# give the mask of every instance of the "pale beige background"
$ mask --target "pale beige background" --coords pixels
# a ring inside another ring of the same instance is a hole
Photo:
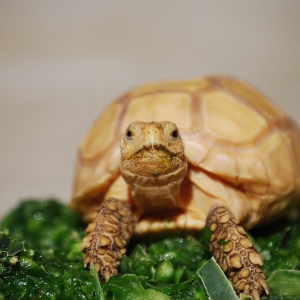
[[[23,198],[30,196],[37,197],[51,195],[57,196],[67,202],[71,194],[73,162],[75,158],[77,145],[99,113],[108,102],[133,86],[149,81],[173,77],[192,77],[219,73],[237,75],[255,84],[289,112],[300,124],[300,0],[253,0],[187,1],[167,0],[135,1],[131,0],[117,1],[24,1],[0,0],[0,187],[1,215]]]

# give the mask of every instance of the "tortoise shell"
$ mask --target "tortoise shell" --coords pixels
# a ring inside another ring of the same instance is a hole
[[[177,125],[185,145],[185,155],[188,162],[188,170],[183,186],[186,210],[190,212],[197,224],[187,222],[186,227],[203,228],[211,204],[217,201],[227,206],[234,214],[236,220],[247,228],[271,220],[281,215],[296,204],[299,193],[300,147],[299,132],[295,122],[260,92],[250,85],[238,79],[224,76],[217,76],[188,80],[175,80],[149,84],[136,88],[115,101],[105,109],[80,145],[76,169],[72,206],[88,220],[99,207],[102,201],[111,195],[111,187],[123,181],[119,171],[120,161],[120,141],[128,125],[134,121],[172,121]],[[121,192],[125,200],[130,197],[129,189]],[[143,233],[150,227],[144,227]]]

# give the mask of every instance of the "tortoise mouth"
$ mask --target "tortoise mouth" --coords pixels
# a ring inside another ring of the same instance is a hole
[[[139,152],[148,151],[150,154],[150,152],[161,151],[159,152],[163,152],[167,155],[174,156],[178,155],[176,153],[170,150],[164,145],[163,144],[159,144],[155,143],[156,144],[150,144],[144,145],[138,149],[137,150],[134,154],[133,156],[139,155],[141,153]]]
[[[122,160],[122,165],[123,169],[130,171],[132,173],[142,176],[152,176],[156,177],[162,175],[170,174],[174,172],[180,168],[184,165],[184,156],[169,150],[168,148],[161,144],[149,144],[141,146],[130,158]]]

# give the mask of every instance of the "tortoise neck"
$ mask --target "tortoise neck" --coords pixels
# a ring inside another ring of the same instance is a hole
[[[125,171],[121,166],[121,173],[131,190],[131,194],[138,212],[137,214],[141,216],[146,215],[157,214],[179,210],[180,196],[181,185],[187,170],[187,162],[184,160],[184,164],[174,172],[168,174],[155,176],[142,176]]]

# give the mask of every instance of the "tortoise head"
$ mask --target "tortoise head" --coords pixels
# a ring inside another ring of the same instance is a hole
[[[184,146],[177,127],[174,123],[167,121],[162,122],[134,122],[129,125],[121,141],[121,163],[120,168],[122,176],[131,189],[131,194],[138,209],[140,214],[150,214],[155,212],[170,211],[178,208],[178,204],[180,199],[180,192],[181,184],[186,174],[187,168],[187,162],[184,155]]]
[[[180,136],[179,130],[175,124],[169,121],[159,122],[141,122],[137,121],[130,124],[126,130],[121,142],[121,164],[123,171],[146,177],[158,177],[171,174],[177,171],[185,165],[184,148],[183,142]]]

